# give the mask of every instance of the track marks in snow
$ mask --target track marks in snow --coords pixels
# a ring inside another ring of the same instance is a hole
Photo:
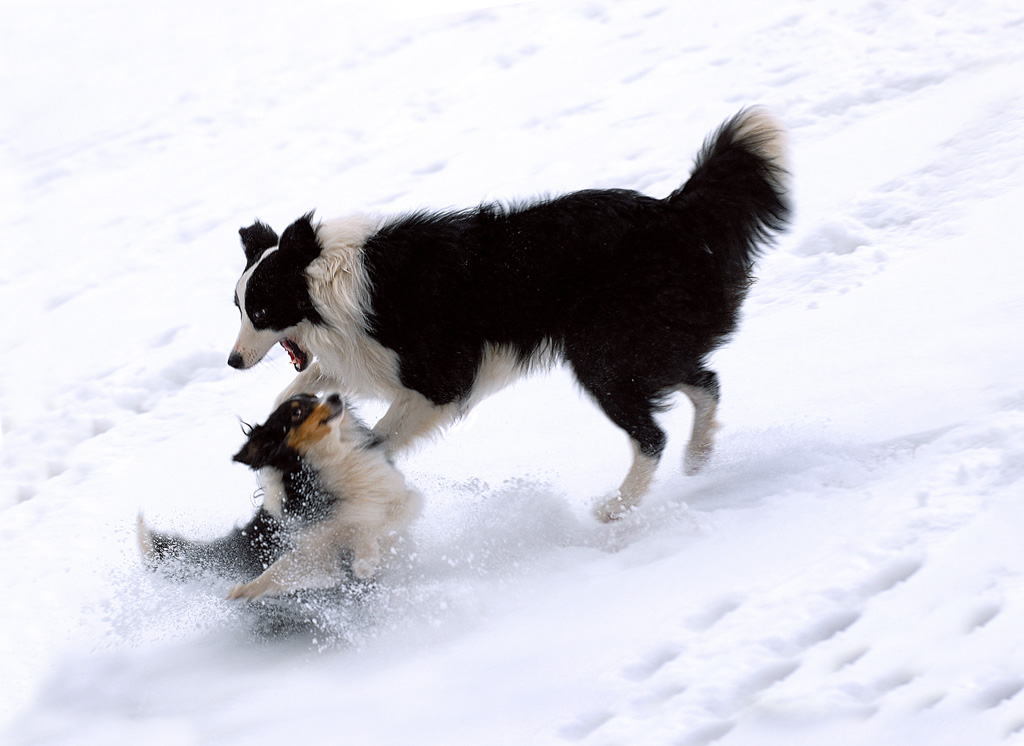
[[[631,681],[642,682],[650,678],[666,665],[680,656],[681,650],[675,647],[667,647],[662,649],[655,650],[640,660],[624,668],[622,672],[623,676]]]
[[[1004,64],[980,65],[941,73],[910,73],[901,78],[901,84],[887,83],[882,89],[904,98],[910,90],[913,102],[902,109],[898,120],[886,114],[848,127],[844,150],[860,155],[843,169],[848,181],[858,181],[855,200],[844,194],[834,207],[829,184],[805,184],[796,196],[804,216],[780,251],[767,253],[758,270],[761,283],[751,296],[752,303],[802,304],[816,309],[818,295],[848,292],[867,284],[899,257],[966,230],[964,204],[1004,193],[1018,182],[1022,148],[1019,138],[1014,137],[1024,123],[1024,99],[1014,94],[996,105],[962,106],[951,112],[949,100],[970,100],[1023,74],[1024,64],[1008,61]],[[884,107],[885,101],[872,99],[869,86],[853,86],[860,94],[840,94],[843,101],[826,97],[817,107]],[[865,160],[875,165],[871,170],[861,167]],[[825,112],[817,112],[814,119],[825,120]],[[964,194],[965,184],[974,194]]]
[[[907,670],[894,670],[877,676],[871,677],[864,681],[857,681],[841,686],[840,690],[854,700],[863,704],[872,712],[876,711],[882,699],[894,691],[909,684],[917,678],[917,674]]]
[[[799,661],[783,659],[771,663],[765,664],[744,676],[740,681],[735,691],[735,701],[740,702],[749,702],[768,689],[792,675],[800,666]]]
[[[91,467],[78,455],[83,446],[142,415],[150,414],[166,400],[188,391],[193,385],[220,381],[228,375],[222,354],[214,351],[189,349],[191,341],[183,340],[184,349],[173,346],[177,329],[153,338],[151,360],[136,368],[108,372],[101,376],[70,383],[57,395],[30,413],[16,414],[7,422],[0,471],[0,483],[13,485],[12,495],[0,490],[0,509],[6,496],[8,501],[21,502],[36,496],[50,480],[64,476],[83,476]]]
[[[560,727],[557,731],[557,735],[564,740],[572,742],[583,740],[613,717],[612,713],[603,711],[581,716],[573,722]]]
[[[782,645],[788,652],[776,652],[777,641],[771,638],[746,640],[743,633],[752,618],[760,613],[758,601],[731,593],[712,600],[679,621],[674,637],[618,670],[623,689],[616,699],[623,704],[617,712],[602,711],[600,718],[586,716],[562,726],[556,733],[565,740],[583,740],[599,733],[602,739],[626,737],[636,729],[657,728],[667,722],[675,735],[670,743],[703,746],[722,739],[737,726],[739,713],[758,700],[763,693],[792,675],[800,666],[799,655],[790,654],[799,644]],[[739,647],[748,653],[746,661],[737,666],[735,662],[718,669],[724,649]],[[833,633],[818,629],[801,635],[806,641]]]
[[[795,641],[801,646],[806,648],[830,639],[849,628],[861,618],[861,614],[858,610],[842,609],[834,612],[825,614],[822,618],[815,620],[796,636]]]
[[[878,665],[871,635],[858,630],[865,615],[913,580],[926,565],[919,556],[895,553],[843,578],[839,585],[826,576],[817,590],[797,586],[741,594],[731,593],[709,598],[682,619],[664,640],[618,670],[619,690],[612,700],[621,704],[569,721],[556,732],[561,739],[574,742],[607,743],[644,733],[675,733],[671,740],[653,739],[653,743],[705,745],[715,743],[742,726],[750,714],[761,712],[788,698],[787,683],[800,678],[795,690],[800,691],[810,677],[818,679],[820,686],[833,691],[851,713],[865,718],[879,711],[886,701],[918,680],[919,671],[900,662]],[[1016,695],[1015,681],[999,681],[979,696],[979,701],[996,702]],[[995,604],[978,604],[968,622],[980,629],[999,614]],[[945,692],[934,691],[931,703],[943,700]],[[917,696],[923,707],[928,704],[924,695]]]
[[[907,557],[891,560],[865,581],[857,590],[866,598],[883,593],[908,580],[922,569],[924,563],[917,557]]]
[[[982,709],[993,709],[1018,696],[1024,689],[1024,678],[1016,676],[1001,679],[990,683],[982,687],[976,697],[977,706]]]
[[[740,599],[736,597],[726,597],[715,602],[702,611],[687,619],[686,626],[697,632],[707,632],[727,615],[737,609],[741,603]]]
[[[736,724],[732,721],[723,721],[723,722],[706,725],[700,727],[691,732],[677,743],[680,746],[705,746],[721,739],[734,729]]]
[[[1002,604],[994,602],[985,602],[977,605],[969,614],[965,624],[964,630],[965,634],[972,633],[985,627],[997,617],[1002,611]]]
[[[971,566],[946,548],[946,539],[972,520],[976,506],[963,498],[966,483],[986,495],[1004,492],[1022,472],[984,457],[961,478],[949,455],[970,453],[969,445],[983,451],[1010,440],[1020,425],[1011,399],[1004,429],[960,423],[844,451],[842,474],[822,462],[785,472],[784,484],[797,485],[838,509],[853,495],[871,495],[877,478],[909,486],[898,513],[886,512],[870,498],[849,528],[844,525],[853,514],[835,513],[820,528],[843,525],[850,530],[826,538],[826,554],[843,553],[845,560],[820,573],[812,554],[776,587],[736,589],[728,584],[699,598],[658,641],[608,674],[616,683],[597,716],[585,716],[586,729],[570,720],[560,734],[593,745],[637,741],[637,734],[652,734],[645,744],[740,742],[750,723],[777,716],[808,723],[827,710],[876,728],[894,718],[929,720],[978,713],[1002,735],[1021,731],[1024,682],[1011,668],[973,671],[970,660],[987,660],[989,647],[1002,636],[1018,593],[998,564],[962,580],[956,573]],[[705,495],[700,507],[711,515],[750,508],[745,502],[722,505]],[[879,532],[874,524],[882,517],[898,522]],[[901,520],[919,527],[910,543]],[[767,489],[779,481],[778,473],[766,475]],[[867,533],[856,521],[866,521],[875,533]],[[758,505],[770,507],[777,497],[767,497]],[[949,669],[951,659],[965,664]]]

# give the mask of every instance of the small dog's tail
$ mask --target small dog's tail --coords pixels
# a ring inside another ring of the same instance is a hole
[[[693,171],[688,181],[669,197],[670,204],[686,213],[688,226],[705,250],[711,253],[730,278],[746,277],[764,244],[788,225],[791,212],[787,192],[788,173],[785,161],[785,134],[782,128],[765,109],[754,107],[742,110],[709,136],[697,157]]]
[[[157,555],[153,539],[152,533],[146,524],[144,518],[143,514],[140,510],[137,517],[137,543],[140,554],[146,562],[154,559]]]
[[[137,543],[144,564],[152,569],[165,565],[184,564],[221,575],[251,579],[257,576],[279,556],[285,547],[281,523],[265,510],[261,508],[249,523],[242,527],[237,527],[224,537],[210,541],[191,541],[175,535],[161,533],[150,528],[140,513],[137,519]]]

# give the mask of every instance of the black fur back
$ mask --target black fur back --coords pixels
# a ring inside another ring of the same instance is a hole
[[[769,234],[784,227],[789,211],[767,165],[736,133],[737,116],[706,143],[688,183],[664,201],[626,190],[588,190],[524,206],[486,205],[470,211],[409,215],[384,227],[367,241],[363,253],[371,285],[371,335],[399,354],[401,383],[439,404],[463,400],[472,387],[486,344],[507,346],[524,359],[547,343],[581,375],[595,377],[594,386],[613,386],[623,375],[634,379],[646,398],[654,398],[698,373],[705,357],[734,329],[758,247]]]

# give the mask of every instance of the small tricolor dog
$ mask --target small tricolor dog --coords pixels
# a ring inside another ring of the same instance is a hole
[[[707,139],[685,184],[662,200],[622,189],[586,190],[521,206],[485,205],[461,211],[427,212],[380,218],[358,216],[315,222],[309,213],[291,224],[280,237],[261,221],[240,231],[247,264],[236,286],[235,301],[241,312],[241,329],[228,361],[235,369],[251,368],[280,342],[300,374],[285,394],[330,389],[391,402],[374,431],[394,454],[466,413],[485,396],[532,369],[562,360],[605,414],[630,437],[634,462],[617,492],[597,506],[598,518],[613,521],[637,505],[650,484],[667,439],[654,416],[679,391],[693,402],[695,415],[684,467],[694,473],[710,458],[719,394],[718,375],[707,367],[707,357],[733,333],[759,251],[789,220],[783,130],[763,109],[742,110]]]
[[[337,393],[324,396],[298,394],[283,401],[263,424],[249,428],[246,442],[233,459],[260,472],[264,495],[262,506],[246,525],[217,540],[202,543],[149,530],[140,515],[137,538],[144,558],[154,565],[174,560],[245,580],[230,590],[229,599],[252,599],[268,594],[281,594],[297,590],[335,587],[347,577],[346,567],[359,580],[374,576],[383,556],[401,540],[410,521],[418,514],[421,498],[393,465],[381,438],[368,429],[349,411]]]

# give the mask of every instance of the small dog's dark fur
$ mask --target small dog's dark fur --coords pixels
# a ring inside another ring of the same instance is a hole
[[[246,443],[233,459],[261,472],[264,483],[264,503],[245,526],[216,541],[197,542],[148,530],[140,516],[138,530],[139,545],[144,557],[153,564],[175,560],[248,581],[233,588],[228,597],[249,599],[301,589],[335,587],[345,576],[344,559],[349,558],[353,575],[366,579],[376,573],[382,552],[393,546],[418,510],[419,498],[389,460],[381,438],[361,424],[348,410],[337,393],[322,398],[301,393],[280,404],[264,424],[250,428]]]
[[[235,289],[243,325],[228,363],[237,368],[251,368],[279,341],[301,374],[282,396],[326,386],[391,401],[390,408],[375,428],[393,453],[466,412],[488,394],[536,366],[563,360],[609,418],[630,436],[635,461],[617,494],[597,508],[599,517],[611,521],[636,504],[649,485],[667,438],[653,417],[675,391],[685,392],[695,406],[694,428],[686,456],[687,471],[699,470],[711,452],[720,385],[705,360],[733,331],[752,276],[754,260],[767,239],[785,227],[789,219],[782,129],[761,109],[745,109],[708,138],[687,183],[663,200],[624,190],[588,190],[522,206],[485,205],[475,209],[378,219],[355,217],[314,223],[310,213],[289,226],[280,238],[262,222],[240,230],[247,266]]]

